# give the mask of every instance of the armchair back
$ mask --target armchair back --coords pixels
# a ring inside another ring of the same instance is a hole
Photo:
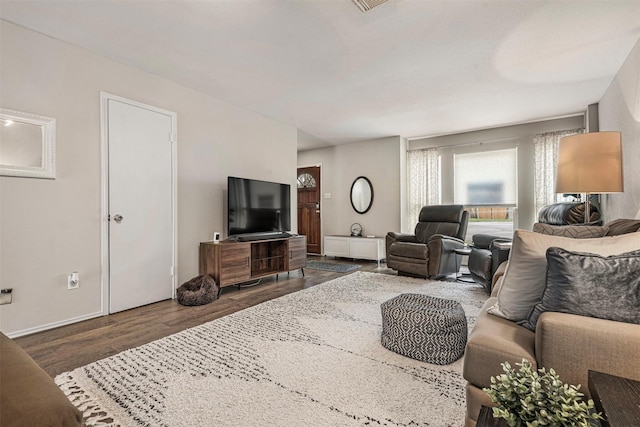
[[[458,238],[464,241],[466,234],[468,222],[468,212],[464,210],[464,205],[435,205],[431,206],[426,206],[421,209],[419,216],[419,221],[415,228],[415,235],[417,240],[426,244],[430,237],[436,234],[440,234]]]

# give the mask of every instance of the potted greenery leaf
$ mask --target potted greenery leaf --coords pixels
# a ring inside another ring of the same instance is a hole
[[[583,401],[583,394],[579,392],[580,385],[576,386],[563,384],[559,377],[552,368],[547,373],[544,368],[534,371],[528,359],[523,359],[521,363],[517,363],[519,370],[512,368],[508,362],[501,363],[505,373],[491,378],[491,387],[483,389],[497,406],[493,408],[493,417],[498,418],[504,418],[510,427],[567,426],[575,426],[584,427],[598,425],[597,420],[602,419],[601,415],[594,411],[593,400]]]

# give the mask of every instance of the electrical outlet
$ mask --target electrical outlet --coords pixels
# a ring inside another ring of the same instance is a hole
[[[1,289],[0,292],[0,305],[13,303],[12,302],[12,288],[7,288],[9,289]]]
[[[79,276],[78,272],[72,272],[68,277],[68,288],[69,290],[78,289],[79,287]]]

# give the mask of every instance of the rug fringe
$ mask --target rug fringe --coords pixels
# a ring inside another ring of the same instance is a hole
[[[62,374],[55,378],[58,386],[64,393],[73,405],[82,413],[83,417],[84,425],[88,427],[118,427],[121,425],[112,418],[108,416],[106,411],[100,407],[95,398],[90,397],[77,383],[71,375],[66,374]]]

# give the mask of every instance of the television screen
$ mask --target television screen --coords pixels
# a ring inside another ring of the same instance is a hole
[[[235,177],[228,177],[228,236],[252,233],[285,232],[291,229],[290,185]]]

